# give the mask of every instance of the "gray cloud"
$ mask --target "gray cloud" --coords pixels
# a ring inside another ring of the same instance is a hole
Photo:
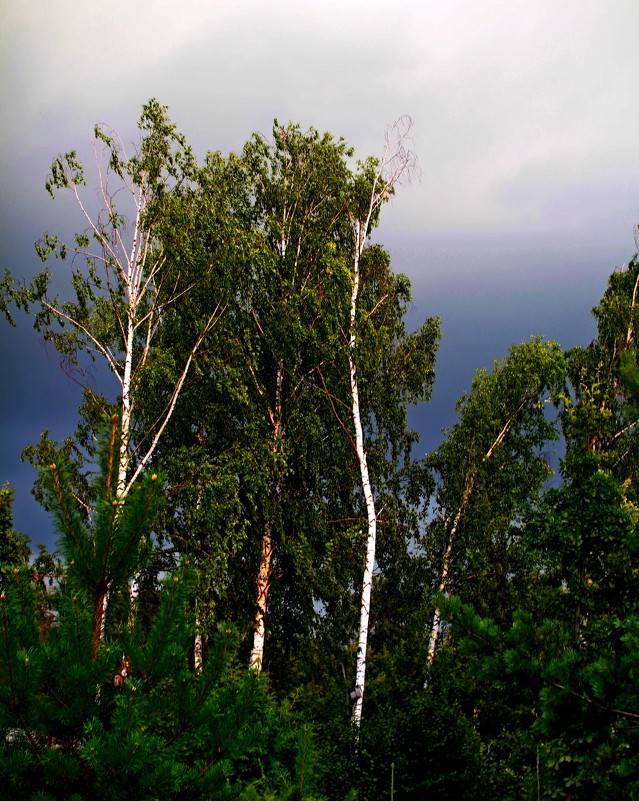
[[[510,343],[540,332],[571,346],[594,335],[588,311],[604,290],[607,274],[633,255],[632,228],[639,217],[639,160],[635,82],[639,71],[639,50],[635,43],[639,9],[634,0],[542,0],[532,4],[523,0],[402,0],[227,1],[187,0],[99,0],[95,2],[23,0],[3,8],[0,165],[1,197],[0,265],[27,276],[38,267],[31,245],[43,230],[74,231],[75,210],[62,199],[49,202],[42,187],[52,157],[76,146],[87,165],[91,192],[91,134],[95,121],[111,123],[128,142],[137,140],[135,124],[142,103],[152,95],[169,105],[173,119],[202,156],[207,149],[238,150],[255,129],[268,134],[274,117],[346,136],[360,157],[381,151],[384,128],[405,112],[414,117],[413,144],[422,166],[423,180],[401,190],[385,211],[377,239],[389,245],[395,267],[409,274],[415,287],[412,324],[431,314],[442,314],[444,336],[434,403],[415,418],[431,448],[442,424],[451,422],[453,401],[469,384],[473,370],[504,354]],[[4,362],[2,481],[9,478],[27,497],[25,468],[15,467],[20,449],[48,426],[61,437],[74,430],[76,395],[23,322],[18,333],[0,328],[0,349]],[[21,521],[36,513],[21,499],[18,509]]]

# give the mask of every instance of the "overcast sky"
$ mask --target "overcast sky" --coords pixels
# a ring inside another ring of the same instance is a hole
[[[408,273],[414,285],[413,325],[433,314],[441,314],[443,333],[434,400],[412,417],[423,435],[422,452],[438,443],[440,427],[452,423],[454,400],[469,386],[473,371],[504,355],[511,343],[539,333],[569,346],[590,341],[595,331],[588,311],[603,293],[608,275],[634,254],[633,227],[639,220],[639,105],[637,101],[639,5],[635,0],[418,0],[268,1],[174,0],[1,1],[1,28],[0,265],[18,275],[30,276],[38,266],[32,244],[44,230],[66,230],[75,209],[61,199],[53,203],[43,189],[52,157],[73,148],[90,157],[94,123],[107,122],[133,143],[141,104],[152,96],[169,106],[171,117],[202,157],[207,150],[237,151],[255,130],[268,134],[274,118],[344,135],[360,157],[381,152],[385,128],[403,113],[414,118],[413,142],[422,170],[422,182],[401,189],[385,212],[376,238],[390,249],[394,269]],[[0,355],[2,359],[0,479],[17,486],[16,525],[36,542],[48,539],[48,523],[28,494],[33,471],[19,462],[20,451],[46,428],[59,439],[74,431],[78,394],[23,318],[15,331],[0,322]]]

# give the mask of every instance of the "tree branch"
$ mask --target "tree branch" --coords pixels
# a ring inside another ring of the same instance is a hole
[[[600,703],[586,696],[576,692],[556,682],[551,682],[551,685],[583,701],[588,704],[593,706],[605,712],[629,719],[635,720],[639,720],[639,713],[635,713],[610,707]]]
[[[155,435],[149,448],[137,467],[127,485],[124,494],[128,493],[153,454],[164,431],[172,415],[192,362],[202,343],[219,320],[224,312],[226,306],[222,307],[220,301],[191,350],[181,374],[172,392],[167,411],[163,421]]]

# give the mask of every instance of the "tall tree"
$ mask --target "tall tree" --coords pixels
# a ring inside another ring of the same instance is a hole
[[[545,413],[545,404],[559,398],[564,388],[565,372],[563,353],[556,343],[533,339],[528,343],[513,346],[505,359],[496,363],[491,373],[481,370],[475,376],[470,394],[462,397],[457,407],[461,419],[449,431],[444,442],[426,461],[436,475],[437,487],[435,498],[437,512],[429,526],[429,534],[441,549],[436,589],[440,595],[455,592],[469,601],[487,602],[488,594],[481,575],[488,572],[492,577],[488,584],[504,583],[503,590],[517,577],[507,555],[509,540],[518,548],[512,531],[526,504],[539,493],[551,473],[546,458],[547,443],[557,438],[556,429]],[[436,603],[429,634],[428,661],[432,663],[440,634],[441,614]],[[465,574],[473,577],[466,587]],[[508,606],[513,609],[514,598]]]
[[[143,134],[132,156],[116,133],[102,126],[95,126],[98,209],[84,196],[85,172],[74,150],[54,160],[45,188],[53,198],[60,189],[72,193],[85,228],[68,244],[48,232],[35,247],[44,262],[52,255],[71,266],[71,300],[51,294],[56,282],[47,268],[28,285],[6,275],[2,292],[28,313],[34,308],[34,325],[57,350],[70,372],[85,387],[79,441],[91,453],[97,429],[115,406],[93,390],[86,367],[97,358],[116,380],[118,392],[115,408],[119,408],[118,455],[116,483],[119,496],[124,498],[154,454],[177,405],[195,357],[222,316],[228,290],[216,257],[216,242],[208,239],[194,226],[194,207],[201,203],[200,171],[188,144],[168,118],[167,109],[153,99],[144,106],[138,126]],[[159,346],[159,333],[168,318],[179,313],[188,319],[189,299],[197,292],[206,291],[213,299],[206,316],[195,320],[183,339],[171,383],[158,380],[158,374],[166,378],[165,355]],[[156,416],[143,421],[138,408],[153,376]],[[32,453],[35,463],[45,464],[53,448],[46,436]],[[208,191],[208,207],[225,205],[223,201]],[[108,587],[102,596],[104,621],[109,594]],[[86,510],[89,515],[93,498],[85,497]],[[77,470],[83,491],[90,489]]]
[[[245,306],[245,324],[239,336],[251,396],[269,443],[264,452],[268,501],[262,504],[261,516],[262,535],[257,583],[257,599],[251,665],[260,670],[263,661],[266,615],[271,578],[275,528],[286,498],[285,476],[305,435],[318,425],[316,392],[317,370],[335,345],[336,330],[327,312],[326,295],[333,298],[341,277],[331,273],[331,248],[335,249],[343,235],[341,220],[347,174],[345,160],[348,151],[344,140],[335,140],[328,134],[321,136],[312,129],[307,133],[290,124],[285,130],[275,122],[272,144],[255,135],[242,152],[247,194],[245,207],[253,233],[251,274],[247,293],[242,299]]]
[[[416,158],[414,153],[405,146],[411,123],[410,118],[402,118],[387,133],[385,150],[380,160],[370,159],[361,166],[352,183],[352,191],[348,206],[348,216],[353,236],[350,311],[348,334],[348,360],[352,415],[355,436],[354,441],[361,477],[361,485],[366,503],[368,532],[362,586],[356,674],[355,680],[353,722],[357,727],[361,719],[365,683],[366,657],[373,576],[375,561],[377,516],[364,439],[356,364],[357,334],[357,319],[361,264],[363,252],[371,231],[378,221],[381,207],[393,193],[397,184],[416,170]]]
[[[51,256],[70,262],[72,299],[65,300],[51,294],[53,276],[47,268],[28,285],[5,276],[2,293],[28,312],[35,308],[35,326],[62,356],[69,370],[85,387],[90,405],[104,406],[104,400],[93,392],[87,377],[87,357],[101,359],[116,380],[121,408],[117,484],[120,495],[124,497],[152,456],[171,417],[194,358],[225,309],[222,296],[184,345],[176,381],[163,391],[161,413],[148,430],[137,430],[135,413],[144,372],[154,368],[155,338],[165,316],[187,307],[189,294],[204,281],[215,294],[217,285],[209,279],[215,270],[212,253],[202,254],[205,260],[194,271],[191,256],[194,247],[184,234],[188,206],[197,191],[198,168],[190,148],[168,118],[166,109],[153,99],[143,107],[139,125],[143,137],[131,156],[116,133],[100,125],[95,128],[99,209],[94,211],[92,201],[84,198],[85,172],[74,150],[54,160],[45,188],[53,198],[58,190],[70,191],[77,204],[84,227],[69,245],[48,232],[35,247],[44,262]]]

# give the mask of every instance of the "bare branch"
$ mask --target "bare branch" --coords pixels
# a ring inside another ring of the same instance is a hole
[[[366,315],[367,319],[373,316],[373,315],[383,304],[389,297],[388,293],[383,296],[380,299],[370,311]]]
[[[219,320],[227,307],[220,302],[208,319],[205,327],[193,346],[186,361],[185,365],[172,393],[168,404],[168,408],[161,425],[156,433],[150,446],[145,455],[139,463],[133,475],[127,484],[124,495],[128,493],[155,451],[162,435],[173,413],[179,396],[188,374],[192,362],[202,343]]]
[[[393,188],[397,185],[407,185],[415,178],[419,179],[421,174],[416,153],[409,146],[411,142],[411,131],[413,124],[412,118],[405,114],[398,118],[387,130],[385,134],[385,144],[384,153],[381,164],[381,175],[387,185]]]
[[[615,434],[610,440],[609,445],[613,443],[618,439],[636,427],[639,422],[638,420],[631,423],[627,426]]]
[[[108,349],[100,343],[98,339],[83,325],[74,318],[67,314],[44,299],[40,299],[40,303],[58,318],[63,319],[80,331],[87,337],[94,346],[104,357],[107,361],[111,370],[121,383],[122,380],[117,362]]]

